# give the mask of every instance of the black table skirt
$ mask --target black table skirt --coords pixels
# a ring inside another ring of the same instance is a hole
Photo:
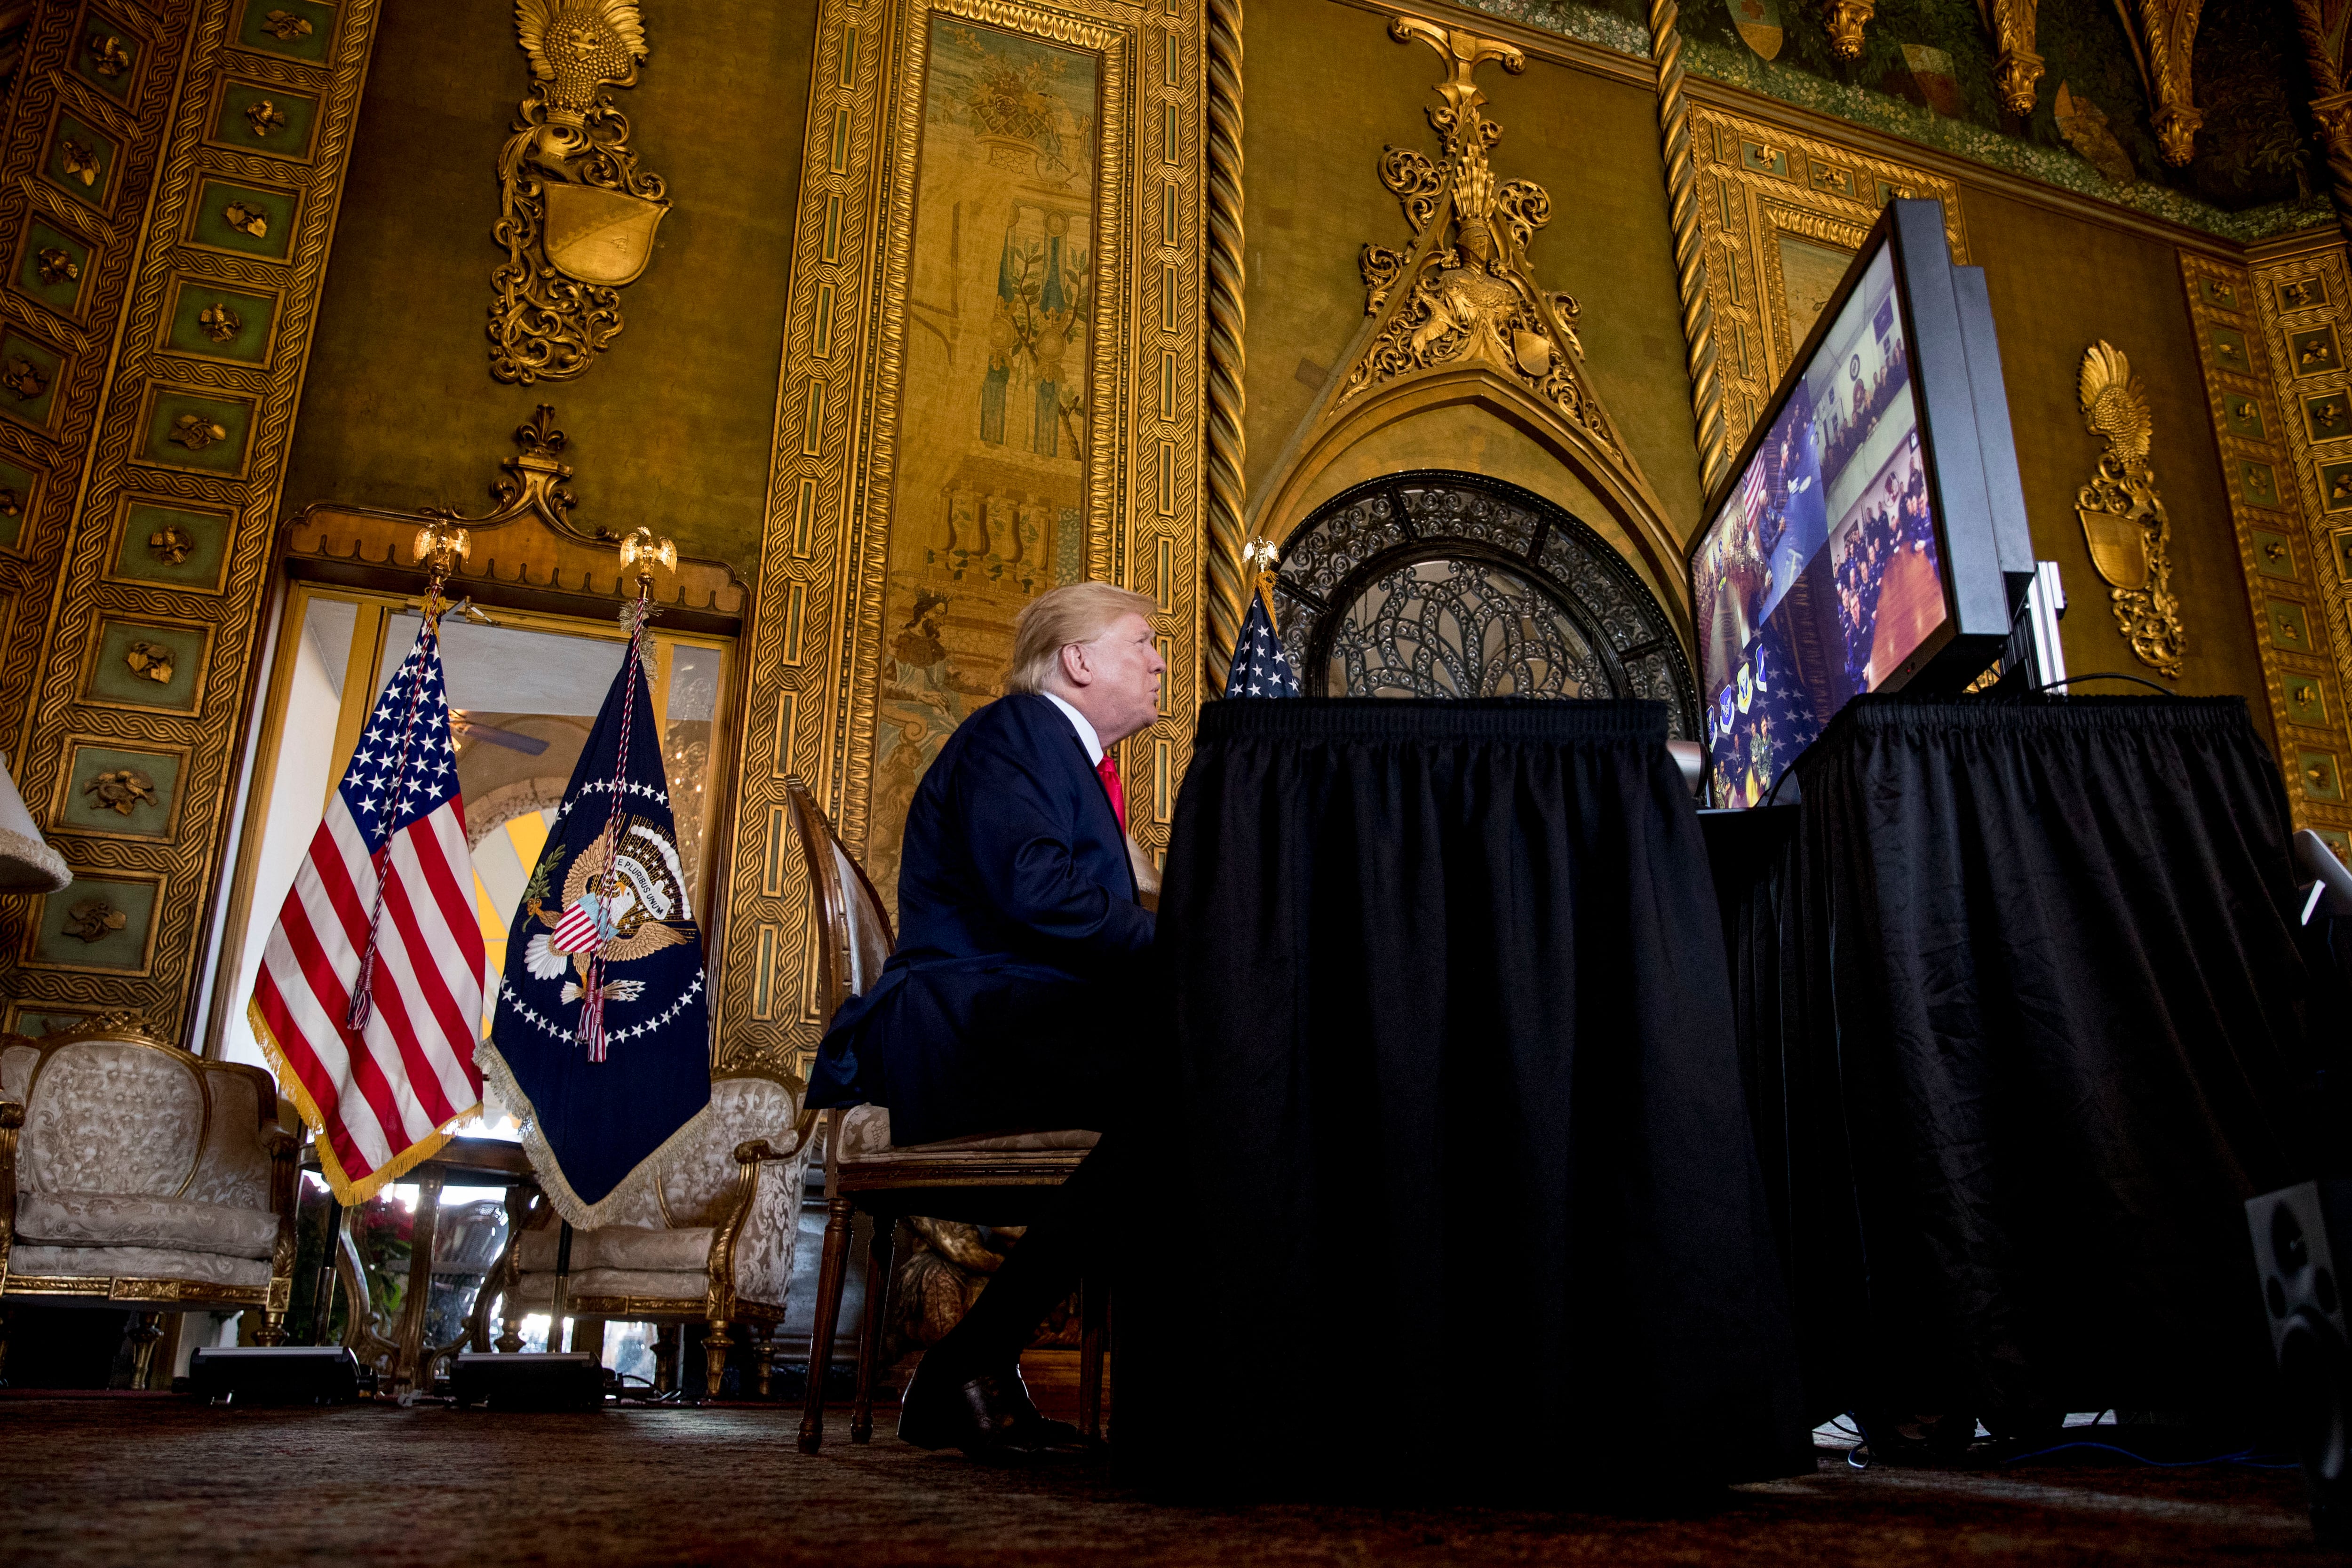
[[[1693,806],[1666,750],[1664,708],[1643,702],[1307,701],[1222,701],[1206,709],[1177,810],[1160,920],[1173,1040],[1148,1096],[1146,1182],[1119,1310],[1119,1452],[1144,1480],[1274,1490],[1436,1476],[1567,1492],[1627,1477],[1720,1482],[1812,1468],[1782,1289],[1743,1100],[1712,884]]]
[[[1794,1300],[1810,1410],[1976,1415],[2006,1430],[2064,1411],[2111,1407],[2248,1419],[2268,1396],[2270,1350],[2241,1205],[2249,1195],[2303,1178],[2326,1134],[2314,1115],[2305,1013],[2310,982],[2295,942],[2284,793],[2240,700],[2065,698],[2015,703],[1881,697],[1852,703],[1798,765],[1799,808],[1710,819],[1757,1140]]]

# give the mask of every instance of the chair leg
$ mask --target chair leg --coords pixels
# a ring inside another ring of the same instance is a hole
[[[668,1394],[676,1386],[676,1368],[678,1358],[678,1342],[684,1332],[682,1324],[662,1323],[656,1326],[655,1356],[655,1387],[657,1394]],[[502,1340],[499,1348],[506,1348]]]
[[[729,1321],[724,1319],[713,1319],[709,1321],[704,1344],[706,1357],[705,1400],[716,1400],[719,1393],[728,1352],[734,1342],[728,1333]]]
[[[801,1452],[811,1455],[818,1453],[822,1439],[825,1373],[830,1362],[845,1279],[845,1270],[853,1205],[846,1196],[829,1199],[812,1337],[806,1396],[798,1443]]]
[[[1108,1285],[1098,1279],[1082,1279],[1079,1289],[1081,1326],[1079,1365],[1079,1400],[1081,1430],[1090,1438],[1100,1438],[1104,1349],[1109,1299]]]
[[[159,1314],[154,1312],[138,1312],[133,1314],[127,1334],[132,1352],[133,1362],[131,1386],[134,1390],[146,1388],[151,1373],[156,1345],[163,1334],[158,1321]]]
[[[872,1411],[874,1388],[887,1317],[889,1290],[895,1250],[896,1221],[875,1214],[867,1249],[865,1315],[860,1335],[851,1439],[854,1444],[869,1443],[873,1427]]]

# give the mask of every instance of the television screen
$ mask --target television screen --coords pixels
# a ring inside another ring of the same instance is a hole
[[[1861,258],[1807,356],[1695,548],[1692,562],[1707,748],[1717,805],[1752,805],[1851,697],[1887,686],[1950,620],[1933,484],[1923,447],[1919,388],[1891,237],[1883,230]]]

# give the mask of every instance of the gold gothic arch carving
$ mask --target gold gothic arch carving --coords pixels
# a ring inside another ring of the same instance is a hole
[[[1411,148],[1387,147],[1378,170],[1382,184],[1397,196],[1413,237],[1406,250],[1368,243],[1360,260],[1368,292],[1367,321],[1279,459],[1252,513],[1256,533],[1280,542],[1323,500],[1326,477],[1346,455],[1405,420],[1451,408],[1473,407],[1537,443],[1591,496],[1623,539],[1687,645],[1691,634],[1682,548],[1676,531],[1591,384],[1576,328],[1580,307],[1570,296],[1541,288],[1528,261],[1528,247],[1552,216],[1549,194],[1529,180],[1498,180],[1487,159],[1503,129],[1479,112],[1485,99],[1473,79],[1478,65],[1494,60],[1514,75],[1525,69],[1525,55],[1508,43],[1401,16],[1389,27],[1393,40],[1426,44],[1445,62],[1450,75],[1435,89],[1444,101],[1426,112],[1443,144],[1437,160]]]

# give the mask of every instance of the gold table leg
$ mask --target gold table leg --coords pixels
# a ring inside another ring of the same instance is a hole
[[[423,1341],[432,1279],[433,1253],[444,1174],[427,1165],[420,1173],[420,1194],[414,1225],[408,1281],[397,1338],[397,1357],[392,1377],[395,1390],[405,1399],[429,1391],[418,1385],[424,1377]]]

